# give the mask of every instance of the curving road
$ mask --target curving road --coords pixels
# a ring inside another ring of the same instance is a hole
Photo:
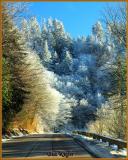
[[[2,157],[5,158],[22,158],[27,157],[38,158],[42,158],[46,157],[50,159],[54,157],[84,157],[88,158],[92,157],[88,152],[77,143],[74,140],[71,136],[64,134],[32,134],[34,135],[29,135],[27,136],[14,138],[11,140],[7,141],[2,144]]]

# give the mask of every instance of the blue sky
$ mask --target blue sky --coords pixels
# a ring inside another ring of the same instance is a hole
[[[116,6],[118,2],[33,2],[29,3],[29,11],[31,15],[36,16],[40,24],[42,20],[42,19],[51,17],[56,18],[62,21],[65,27],[65,30],[70,33],[71,36],[76,38],[77,37],[83,35],[87,36],[88,35],[91,33],[91,29],[92,25],[96,23],[96,21],[100,20],[102,16],[102,12],[106,6],[107,5],[112,6]]]

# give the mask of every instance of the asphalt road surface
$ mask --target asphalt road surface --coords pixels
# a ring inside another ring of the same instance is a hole
[[[53,157],[84,157],[88,158],[92,157],[88,152],[77,143],[74,140],[71,136],[64,134],[33,134],[35,135],[30,135],[22,137],[13,138],[12,140],[7,141],[2,144],[2,157],[5,158],[22,158],[26,157],[39,158],[49,157],[50,159]]]

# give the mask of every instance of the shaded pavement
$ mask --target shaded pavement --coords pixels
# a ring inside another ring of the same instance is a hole
[[[54,157],[85,157],[87,158],[92,157],[87,151],[74,141],[74,140],[71,136],[64,134],[32,134],[34,135],[29,135],[22,137],[13,138],[12,140],[7,141],[2,144],[2,157],[5,158],[11,158],[16,157],[14,158],[22,157],[20,158],[27,157],[40,158],[47,157],[51,158],[51,156]]]

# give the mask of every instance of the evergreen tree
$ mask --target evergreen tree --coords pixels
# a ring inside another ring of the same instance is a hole
[[[65,32],[64,28],[63,23],[55,19],[54,21],[53,19],[53,26],[54,28],[53,33],[52,31],[55,41],[54,51],[55,50],[57,52],[59,60],[61,63],[63,60],[62,56],[63,50],[65,50],[66,47],[68,50],[68,47],[70,52],[71,48],[71,40],[67,33]]]
[[[29,48],[30,46],[30,38],[29,40],[30,36],[30,32],[27,20],[25,19],[23,19],[21,23],[21,33],[23,36],[23,37],[25,40],[27,44],[26,44]]]
[[[92,34],[93,34],[95,38],[95,42],[99,42],[102,43],[103,41],[103,29],[101,23],[98,21],[94,26],[93,24],[92,30]]]
[[[41,53],[41,32],[40,27],[36,18],[34,17],[33,17],[29,20],[28,24],[29,28],[29,34],[30,48],[38,53]]]
[[[87,37],[86,40],[86,52],[89,53],[93,53],[94,49],[94,37],[95,36],[91,35]]]
[[[52,55],[53,64],[57,63],[58,61],[58,56],[56,50]]]
[[[49,50],[47,40],[45,40],[43,53],[42,57],[44,58],[42,58],[44,63],[46,64],[50,62],[51,60],[51,54]]]
[[[2,29],[3,39],[2,43],[3,51],[3,66],[4,70],[2,78],[3,78],[3,118],[3,129],[7,129],[9,123],[15,115],[15,114],[21,110],[21,105],[22,105],[27,92],[24,89],[24,84],[19,75],[20,65],[23,64],[22,58],[23,60],[25,55],[24,53],[18,54],[17,50],[18,51],[21,51],[27,48],[25,46],[25,42],[22,38],[22,35],[19,33],[18,28],[14,25],[13,18],[14,18],[12,12],[13,12],[12,7],[8,8],[8,5],[4,4],[3,8],[2,17],[2,21],[3,31]],[[18,13],[15,13],[15,17],[17,14]],[[5,97],[6,95],[6,99]]]
[[[44,22],[41,34],[42,41],[45,42],[43,41],[47,40],[48,31],[47,28],[46,24]]]

